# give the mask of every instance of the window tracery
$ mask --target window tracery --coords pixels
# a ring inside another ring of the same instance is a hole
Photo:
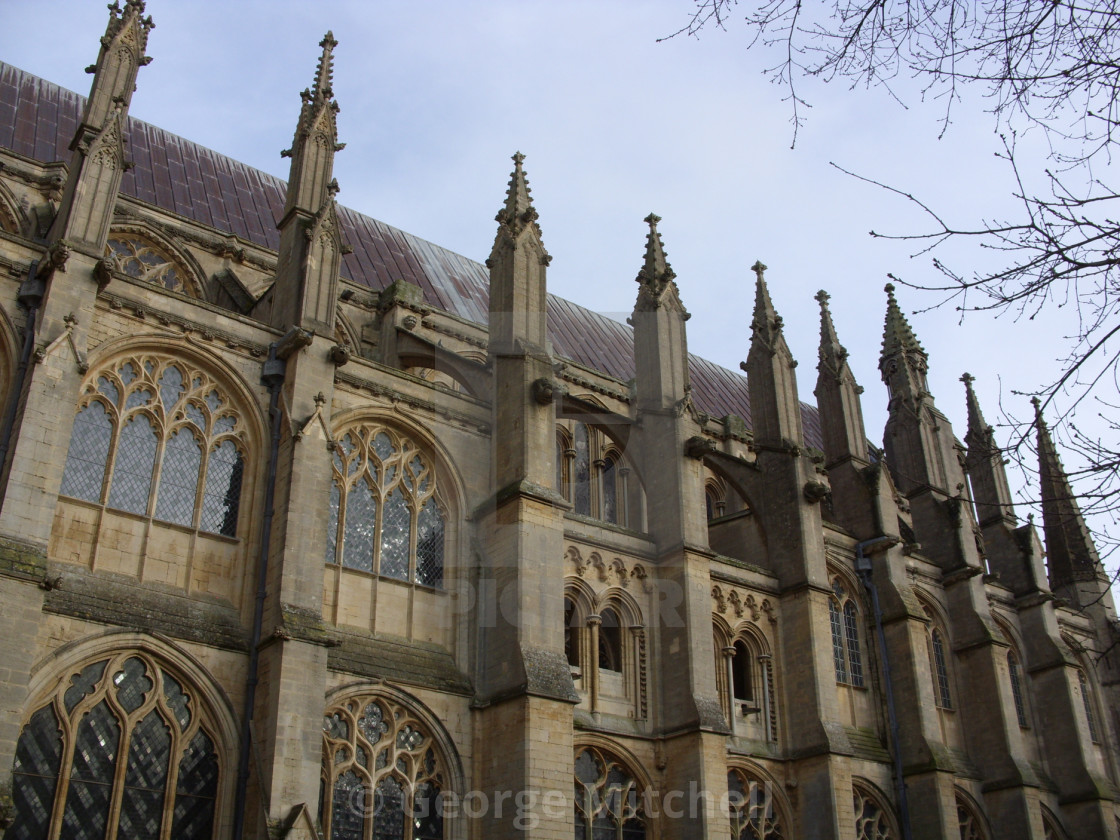
[[[108,237],[105,255],[113,261],[115,269],[129,276],[164,287],[168,290],[197,296],[196,291],[188,281],[186,273],[166,250],[146,237],[134,233],[114,232]]]
[[[333,455],[333,478],[330,492],[326,562],[436,588],[443,586],[445,554],[446,514],[438,496],[437,478],[431,459],[411,439],[377,423],[365,423],[346,429],[335,445]]]
[[[971,805],[958,793],[956,797],[957,816],[961,840],[986,840],[986,834],[983,829],[981,819],[976,813]]]
[[[75,419],[60,494],[127,512],[230,537],[236,536],[245,465],[246,431],[226,391],[207,374],[186,362],[142,353],[113,362],[88,380]]]
[[[1083,669],[1078,669],[1077,674],[1090,736],[1093,743],[1100,743],[1100,736],[1096,716],[1094,710],[1094,705],[1089,682]]]
[[[886,807],[869,790],[858,784],[853,784],[853,803],[855,823],[855,840],[895,840],[896,836],[893,827],[893,821],[888,814]]]
[[[770,782],[764,780],[756,774],[745,769],[735,767],[728,770],[731,834],[732,840],[784,840],[786,836],[781,812],[777,804],[778,797]]]
[[[13,777],[14,820],[5,837],[15,840],[101,840],[105,837],[149,837],[172,836],[180,840],[208,840],[212,835],[221,764],[214,740],[203,721],[202,701],[194,690],[143,652],[124,652],[87,663],[60,681],[51,699],[33,714],[22,730],[17,746]]]
[[[596,747],[577,747],[575,762],[574,800],[575,837],[579,840],[644,840],[647,836],[647,819],[643,794],[632,772],[613,755]]]
[[[842,580],[837,575],[832,582],[832,595],[829,600],[829,610],[834,659],[836,682],[863,688],[865,684],[859,635],[859,612],[854,600],[848,593]]]
[[[1014,650],[1010,650],[1007,657],[1010,683],[1018,722],[1021,728],[1030,728],[1026,710],[1021,673],[1021,669],[1018,658]]]
[[[602,430],[578,421],[566,421],[569,427],[558,426],[556,441],[556,487],[559,494],[570,502],[574,513],[636,530],[641,528],[641,513],[640,490],[631,477],[632,471],[613,441]]]
[[[372,694],[349,698],[329,708],[324,716],[321,822],[327,840],[441,840],[445,836],[441,793],[449,788],[445,761],[430,731],[406,707],[382,695]]]

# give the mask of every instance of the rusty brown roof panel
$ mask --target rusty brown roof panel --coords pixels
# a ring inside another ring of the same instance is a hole
[[[122,179],[122,192],[195,221],[275,251],[280,243],[276,224],[284,210],[286,182],[132,117],[128,119],[128,155],[135,165]],[[339,216],[344,241],[354,249],[343,260],[341,276],[377,291],[399,279],[420,287],[428,304],[478,324],[488,323],[488,272],[482,264],[340,205]],[[0,145],[43,162],[69,159],[68,146],[80,118],[84,98],[0,61]],[[549,334],[556,354],[626,382],[634,377],[632,333],[629,326],[551,294],[548,303]],[[715,417],[736,413],[750,424],[749,396],[745,377],[690,353],[689,366],[696,408]],[[816,408],[801,404],[806,441],[819,447],[820,429]]]

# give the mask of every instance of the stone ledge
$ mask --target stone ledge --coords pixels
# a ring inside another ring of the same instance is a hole
[[[0,538],[0,575],[17,579],[39,583],[47,577],[46,549],[29,543],[6,538]]]
[[[443,648],[431,643],[410,641],[404,638],[380,634],[364,634],[339,630],[336,637],[340,644],[328,649],[328,669],[369,678],[379,678],[469,696],[473,691],[470,681],[457,667],[451,654]]]

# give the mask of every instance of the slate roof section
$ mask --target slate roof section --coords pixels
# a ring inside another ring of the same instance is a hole
[[[284,206],[286,182],[132,117],[127,132],[129,156],[135,166],[123,177],[122,193],[273,250],[278,249],[279,235],[276,225]],[[488,321],[488,273],[484,265],[345,207],[338,207],[344,240],[355,250],[344,258],[341,273],[347,279],[378,291],[399,278],[421,287],[428,304],[482,325]],[[68,147],[84,105],[85,98],[0,61],[0,145],[43,162],[69,159]],[[629,326],[550,294],[548,317],[550,338],[557,354],[626,382],[634,376],[632,332]],[[746,378],[690,353],[689,365],[696,408],[716,417],[737,413],[751,426]],[[804,432],[809,445],[822,445],[817,409],[802,402]]]

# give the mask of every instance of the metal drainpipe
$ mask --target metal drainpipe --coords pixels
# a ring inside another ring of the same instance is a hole
[[[31,264],[26,281],[22,284],[18,294],[18,302],[28,310],[23,344],[17,370],[8,395],[8,401],[0,434],[0,474],[5,466],[18,406],[21,399],[27,371],[36,338],[37,326],[37,313],[45,293],[45,284],[37,275],[39,260]]]
[[[267,586],[268,561],[270,548],[282,415],[279,404],[280,394],[284,382],[286,363],[277,357],[277,343],[269,346],[269,356],[262,368],[261,382],[268,387],[270,394],[269,416],[271,421],[270,434],[270,450],[264,514],[258,559],[258,577],[250,649],[249,665],[244,704],[234,808],[233,840],[243,840],[247,793],[252,745],[252,720],[255,704],[255,694],[258,681],[259,651]]]
[[[903,774],[898,718],[896,712],[891,671],[882,620],[882,614],[877,590],[872,573],[871,559],[864,551],[869,548],[884,545],[888,547],[897,543],[897,537],[882,536],[860,542],[856,545],[856,570],[871,597],[884,680],[896,787],[901,822],[903,840],[911,840],[912,836],[905,780]]]

